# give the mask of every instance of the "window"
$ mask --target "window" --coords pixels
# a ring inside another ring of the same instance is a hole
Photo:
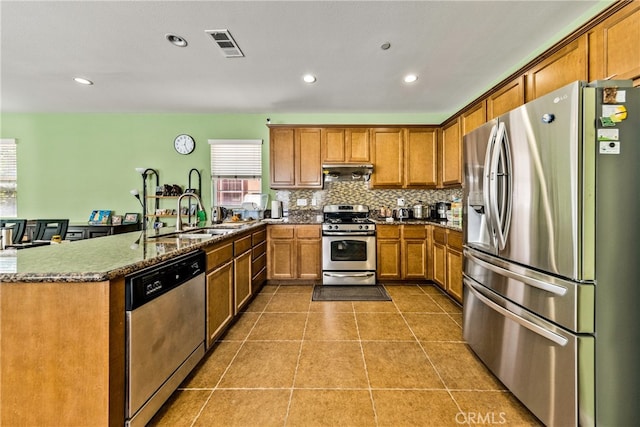
[[[7,218],[17,216],[17,171],[16,144],[15,139],[0,139],[0,217]]]
[[[247,194],[261,194],[262,158],[262,140],[209,140],[211,152],[211,168],[213,195],[213,204],[228,207],[240,207]]]

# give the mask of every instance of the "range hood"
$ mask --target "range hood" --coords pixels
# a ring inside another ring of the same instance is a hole
[[[324,182],[351,181],[349,182],[358,181],[369,181],[373,168],[373,164],[322,164]]]

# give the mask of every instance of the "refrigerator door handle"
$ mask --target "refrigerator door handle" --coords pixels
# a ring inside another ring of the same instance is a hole
[[[561,346],[565,346],[569,342],[568,339],[533,323],[515,314],[489,299],[477,290],[474,284],[466,278],[463,278],[463,282],[468,286],[469,291],[473,293],[476,298],[477,298],[486,305],[503,316],[517,323],[521,326]]]
[[[475,256],[468,251],[465,251],[465,256],[471,261],[487,269],[499,274],[519,281],[525,284],[554,294],[559,296],[563,296],[567,293],[567,289],[563,287],[549,283],[544,282],[500,267],[485,261]]]
[[[492,151],[490,171],[490,192],[491,196],[489,208],[491,217],[493,218],[498,249],[503,250],[506,245],[506,239],[509,230],[511,211],[511,187],[510,182],[511,168],[510,149],[508,139],[506,135],[506,127],[504,122],[500,122],[498,127],[493,150]]]
[[[491,168],[492,156],[495,144],[498,126],[499,125],[493,125],[491,129],[487,144],[487,148],[485,153],[483,185],[483,199],[485,208],[484,211],[492,245],[496,247],[495,238],[495,228],[491,208],[491,202],[492,198],[491,189],[491,182],[493,178]]]

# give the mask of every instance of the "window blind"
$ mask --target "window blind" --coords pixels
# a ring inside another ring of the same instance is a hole
[[[211,155],[211,173],[213,178],[228,178],[232,177],[243,178],[260,178],[262,175],[262,140],[209,140]]]
[[[15,217],[17,213],[16,193],[17,189],[17,152],[15,139],[0,139],[0,217]]]

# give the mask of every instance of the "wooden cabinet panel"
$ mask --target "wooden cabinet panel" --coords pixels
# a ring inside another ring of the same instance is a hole
[[[377,277],[381,280],[397,280],[404,279],[425,280],[429,278],[428,257],[428,226],[422,225],[379,225],[376,230],[377,234]]]
[[[324,128],[321,133],[322,145],[321,147],[322,163],[342,163],[346,162],[346,151],[345,130],[338,128]]]
[[[313,280],[321,278],[321,239],[298,239],[297,242],[298,278],[308,280]]]
[[[573,42],[562,48],[532,68],[526,75],[527,86],[526,91],[526,102],[530,101],[540,97],[552,91],[568,84],[576,80],[585,80],[588,78],[587,65],[587,37],[586,35],[579,38]]]
[[[270,188],[322,188],[321,151],[321,128],[288,128],[272,127],[270,131]]]
[[[234,292],[235,314],[239,313],[244,306],[250,299],[252,295],[251,288],[251,251],[249,250],[234,259],[234,270],[233,274],[234,284]]]
[[[273,280],[285,280],[296,279],[315,280],[321,277],[321,255],[322,246],[320,225],[270,225],[267,230],[268,242],[267,259],[268,263],[267,278]]]
[[[404,239],[402,248],[403,264],[403,279],[414,279],[425,280],[428,278],[427,273],[427,241],[419,239]]]
[[[377,239],[377,277],[381,280],[387,279],[396,280],[402,278],[401,263],[401,244],[399,239]]]
[[[439,285],[442,289],[446,289],[446,247],[440,243],[437,243],[434,239],[433,248],[433,272],[432,277],[434,282]]]
[[[321,128],[301,128],[295,130],[296,145],[295,146],[295,183],[296,187],[307,188],[322,188],[321,147]]]
[[[485,101],[481,101],[474,106],[469,110],[463,113],[461,117],[462,135],[463,136],[487,122],[486,113],[486,105]]]
[[[295,186],[295,173],[294,132],[294,128],[271,128],[270,132],[270,186],[273,188],[285,188]]]
[[[207,286],[207,348],[211,348],[217,338],[222,334],[233,318],[234,314],[233,293],[233,262],[228,262],[207,274],[206,282]]]
[[[229,242],[225,244],[217,245],[212,248],[207,248],[206,259],[207,271],[210,271],[231,260],[233,256],[233,242]]]
[[[433,188],[437,186],[437,131],[434,129],[415,129],[411,128],[406,130],[406,140],[404,152],[404,187],[408,188],[415,187],[419,187],[424,188],[429,187]]]
[[[371,131],[371,155],[374,166],[374,170],[371,180],[371,186],[376,187],[401,188],[403,184],[404,140],[404,133],[402,128],[373,128]]]
[[[369,138],[369,132],[368,128],[357,129],[346,129],[345,134],[345,161],[348,163],[369,163],[371,160]]]
[[[462,268],[462,262],[463,260],[462,253],[458,251],[448,247],[446,252],[447,256],[446,263],[446,291],[458,301],[462,303],[463,295]]]
[[[630,2],[626,7],[597,26],[588,33],[589,41],[589,81],[611,77],[615,79],[640,79],[640,2]]]
[[[441,173],[439,181],[439,185],[444,187],[447,186],[460,185],[462,182],[462,140],[460,132],[460,117],[442,128],[440,144],[440,163]]]
[[[369,128],[322,128],[322,163],[370,163]]]
[[[238,237],[234,242],[234,256],[237,256],[236,257],[250,249],[251,249],[252,245],[252,237],[251,235],[247,235],[243,237]]]
[[[524,76],[521,76],[505,85],[495,92],[490,95],[487,99],[487,120],[491,120],[520,106],[525,103],[525,87]]]

